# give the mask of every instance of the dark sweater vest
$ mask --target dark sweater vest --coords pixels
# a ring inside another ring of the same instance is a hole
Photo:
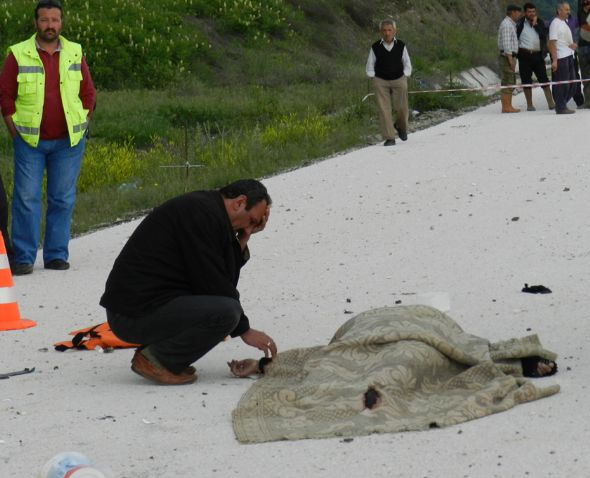
[[[396,40],[392,49],[389,52],[385,47],[380,39],[371,46],[376,58],[375,67],[375,76],[385,80],[394,80],[403,76],[403,65],[402,58],[405,45],[401,40]]]

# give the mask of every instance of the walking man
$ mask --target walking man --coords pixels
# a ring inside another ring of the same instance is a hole
[[[407,78],[411,76],[412,66],[406,46],[402,41],[396,38],[396,24],[394,20],[387,19],[380,22],[381,39],[373,44],[370,50],[366,66],[366,73],[369,78],[373,78],[373,85],[377,101],[381,133],[385,141],[384,146],[390,146],[395,145],[395,129],[403,142],[407,140],[408,114],[408,89]],[[396,113],[396,121],[393,123],[392,108]]]
[[[108,322],[116,336],[129,343],[141,344],[132,359],[132,371],[156,383],[172,385],[191,383],[197,379],[195,368],[190,365],[207,353],[228,336],[241,338],[246,344],[263,351],[266,357],[276,355],[277,349],[274,340],[263,332],[252,329],[239,301],[239,294],[236,288],[241,268],[249,258],[248,239],[254,234],[264,230],[269,217],[271,200],[264,185],[253,179],[237,181],[218,190],[192,192],[172,199],[153,210],[140,224],[131,236],[118,257],[108,278],[100,304],[106,308]]]
[[[552,79],[555,82],[567,82],[564,84],[553,85],[553,95],[556,105],[556,114],[571,114],[576,111],[567,108],[567,103],[573,96],[575,89],[573,83],[566,83],[575,79],[574,62],[573,54],[577,47],[577,44],[573,42],[572,33],[566,21],[570,12],[570,7],[567,2],[557,3],[557,15],[551,23],[549,30],[549,49],[551,57]]]
[[[521,14],[521,7],[512,4],[507,6],[506,15],[499,27],[498,32],[499,65],[501,74],[501,85],[512,85],[516,84],[516,65],[518,50],[518,38],[516,30],[516,22],[519,18]],[[502,88],[501,95],[502,113],[515,113],[520,112],[520,109],[512,107],[513,86],[509,88]]]
[[[524,3],[524,15],[516,24],[516,29],[519,42],[518,58],[521,81],[524,84],[531,84],[533,72],[538,82],[543,83],[548,83],[548,79],[546,70],[545,59],[548,52],[547,47],[547,28],[543,20],[538,17],[535,5],[531,3]],[[535,111],[536,109],[533,104],[531,87],[524,87],[523,89],[527,104],[527,111]],[[554,109],[555,106],[549,85],[542,86],[546,98],[549,109]]]
[[[85,144],[85,135],[95,102],[95,89],[80,45],[70,41],[60,35],[62,28],[62,8],[59,0],[42,0],[36,5],[34,24],[37,32],[27,40],[11,46],[0,77],[0,91],[2,115],[13,141],[14,157],[14,183],[12,205],[12,241],[14,253],[13,275],[32,274],[40,238],[42,180],[45,170],[47,174],[46,190],[47,204],[43,257],[45,269],[62,270],[68,269],[68,244],[78,176]]]

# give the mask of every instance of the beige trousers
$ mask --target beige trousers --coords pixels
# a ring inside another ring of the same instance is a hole
[[[396,123],[399,129],[407,132],[408,120],[408,94],[407,77],[403,76],[395,80],[386,80],[375,77],[373,83],[379,113],[380,127],[382,136],[384,140],[395,139],[395,130],[393,125],[392,110],[396,112]]]

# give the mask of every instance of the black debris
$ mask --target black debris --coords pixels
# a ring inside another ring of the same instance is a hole
[[[522,288],[522,292],[536,294],[548,294],[553,292],[548,288],[543,285],[537,285],[529,286],[526,282],[525,285],[523,289]]]

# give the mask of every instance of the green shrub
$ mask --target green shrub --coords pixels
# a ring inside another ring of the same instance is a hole
[[[98,190],[108,185],[116,185],[130,180],[137,176],[141,170],[141,166],[130,140],[121,145],[114,143],[103,143],[89,142],[84,155],[80,176],[78,182],[78,191],[83,192],[94,190]]]
[[[295,113],[290,113],[276,119],[265,127],[260,136],[263,145],[268,146],[283,146],[288,143],[293,143],[300,144],[306,142],[315,142],[322,141],[326,136],[330,129],[327,118],[316,114],[307,115],[303,119],[299,119]]]
[[[241,34],[252,39],[268,39],[270,35],[275,35],[290,32],[288,18],[292,13],[292,9],[281,0],[210,0],[201,3],[197,11],[214,18],[218,19],[220,24],[227,29]]]

